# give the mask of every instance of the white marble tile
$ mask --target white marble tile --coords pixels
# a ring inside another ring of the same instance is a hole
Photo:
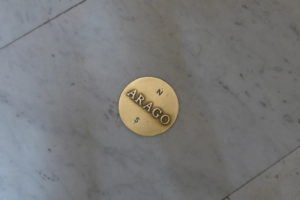
[[[220,200],[253,176],[299,145],[300,92],[299,21],[299,2],[289,0],[282,2],[268,0],[263,2],[226,0],[206,1],[191,0],[161,1],[121,0],[103,1],[89,0],[10,46],[0,51],[1,72],[0,77],[0,167],[0,198],[13,199],[109,199],[117,200],[150,199],[194,200],[203,199]],[[169,132],[158,137],[146,138],[138,136],[127,130],[118,117],[117,101],[121,92],[127,83],[140,76],[155,76],[163,78],[175,88],[180,99],[181,109],[178,120]]]
[[[71,7],[81,1],[79,0],[25,0],[0,0],[0,26],[1,24],[0,33],[0,48],[33,29],[39,25]]]
[[[228,200],[264,200],[283,200],[293,200],[300,199],[300,192],[299,188],[300,182],[300,149],[293,153],[270,169],[251,182],[247,185],[229,197]]]

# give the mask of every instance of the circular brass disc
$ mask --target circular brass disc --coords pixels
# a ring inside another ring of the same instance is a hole
[[[124,123],[130,130],[139,135],[146,136],[152,136],[160,134],[170,129],[176,120],[179,110],[179,104],[178,99],[175,92],[169,84],[162,80],[158,78],[150,77],[143,77],[135,80],[128,85],[126,87],[121,94],[119,101],[119,113],[121,118]]]

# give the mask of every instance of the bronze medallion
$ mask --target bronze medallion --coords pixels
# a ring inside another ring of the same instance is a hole
[[[170,129],[176,120],[179,110],[179,104],[177,96],[175,92],[169,84],[162,80],[158,78],[152,77],[143,77],[135,80],[128,85],[126,87],[121,94],[119,101],[119,113],[121,118],[124,123],[130,130],[139,135],[146,136],[152,136],[156,135],[161,134]]]

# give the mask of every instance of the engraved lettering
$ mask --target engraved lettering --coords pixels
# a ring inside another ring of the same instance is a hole
[[[164,115],[161,116],[160,119],[161,124],[166,125],[170,123],[170,119],[169,115],[164,114]]]
[[[139,97],[134,101],[141,106],[144,105],[142,103],[145,99],[145,97],[141,94],[140,93]]]
[[[171,117],[167,114],[160,108],[154,106],[153,103],[154,102],[146,102],[145,104],[143,103],[145,100],[145,96],[139,92],[139,95],[136,89],[134,89],[130,91],[125,95],[127,96],[135,102],[135,103],[148,112],[151,113],[152,117],[159,120],[159,122],[163,125],[168,125],[171,121]],[[159,89],[157,92],[157,94],[161,95],[163,93],[163,89]],[[136,117],[133,122],[136,123],[138,123],[140,119],[139,117]],[[137,95],[137,99],[136,97]]]
[[[155,118],[159,118],[161,116],[162,112],[160,108],[154,108],[152,112],[152,116]]]
[[[136,118],[134,121],[134,123],[139,123],[137,122],[141,119],[138,117],[137,117]]]
[[[136,99],[135,98],[135,96],[137,92],[137,90],[133,90],[129,92],[128,91],[127,96],[131,97],[132,100]]]
[[[161,95],[163,94],[163,89],[158,89],[156,93],[160,96]]]
[[[142,107],[149,112],[151,112],[152,107],[153,103],[151,102],[150,102],[146,105]]]

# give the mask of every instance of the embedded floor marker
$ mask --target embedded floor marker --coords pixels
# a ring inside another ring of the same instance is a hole
[[[152,136],[156,135],[161,134],[170,129],[175,122],[179,111],[179,104],[177,96],[175,92],[169,84],[162,80],[158,78],[152,77],[143,77],[135,80],[128,85],[126,87],[121,94],[119,101],[119,113],[121,118],[124,123],[130,130],[139,135],[146,136]]]

